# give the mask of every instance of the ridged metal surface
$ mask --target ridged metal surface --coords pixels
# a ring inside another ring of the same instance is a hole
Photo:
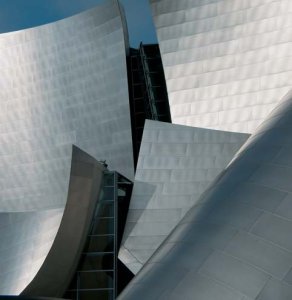
[[[239,133],[226,132],[215,130],[196,128],[146,120],[136,173],[133,192],[128,213],[127,221],[119,257],[133,273],[137,273],[187,212],[198,200],[201,195],[220,172],[224,169],[250,135]]]
[[[131,178],[133,177],[132,147],[125,50],[123,23],[118,2],[114,0],[108,0],[96,8],[66,19],[40,27],[0,35],[0,107],[0,211],[25,211],[51,208],[64,207],[67,195],[70,170],[72,144],[76,145],[97,159],[106,159],[110,167]]]
[[[257,1],[223,0],[150,0],[159,41],[166,78],[173,123],[200,127],[204,127],[230,131],[252,133],[276,105],[280,98],[285,95],[292,86],[292,2],[288,0],[265,0]]]
[[[292,94],[288,94],[282,103],[269,117],[246,143],[232,161],[192,209],[188,213],[127,288],[119,299],[186,299],[209,300],[213,299],[224,300],[287,300],[292,298],[292,240],[291,236],[292,224],[292,189],[291,185],[292,173]]]

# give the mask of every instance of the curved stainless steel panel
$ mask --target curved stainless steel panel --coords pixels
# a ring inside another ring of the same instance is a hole
[[[76,271],[81,255],[95,211],[95,207],[98,200],[105,167],[87,154],[76,147],[73,147],[72,164],[70,176],[70,181],[68,194],[68,198],[61,223],[54,241],[49,252],[37,273],[29,284],[25,288],[21,295],[29,297],[62,297],[66,290]]]
[[[292,25],[291,20],[292,2],[285,0],[269,0],[253,1],[231,0],[150,0],[158,35],[166,79],[173,123],[192,126],[239,132],[253,133],[255,129],[266,117],[277,104],[280,98],[286,94],[292,86]]]
[[[94,209],[93,208],[96,202],[102,176],[103,167],[87,154],[74,146],[73,148],[68,198],[63,216],[63,209],[44,210],[29,212],[0,213],[0,295],[17,295],[25,289],[24,294],[28,296],[40,296],[61,297],[71,278],[80,256]]]
[[[119,299],[187,299],[209,300],[213,299],[232,300],[254,299],[267,300],[287,300],[292,298],[292,240],[291,236],[292,224],[292,141],[291,137],[292,127],[292,94],[288,94],[282,103],[269,117],[241,149],[234,159],[205,193],[197,204],[188,213],[130,284]]]
[[[24,212],[0,213],[0,295],[18,295],[29,283],[38,271],[46,257],[56,236],[63,214],[63,209],[53,209],[44,211]]]
[[[177,125],[166,123],[146,120],[135,178],[134,186],[121,248],[119,254],[119,258],[135,275],[193,205],[197,202],[201,195],[215,178],[226,166],[250,135],[240,133],[236,133]]]
[[[109,0],[96,8],[66,19],[40,27],[0,35],[0,103],[1,107],[0,120],[0,211],[28,211],[32,210],[64,207],[66,200],[69,180],[72,144],[76,145],[97,159],[106,159],[110,167],[131,178],[133,177],[132,145],[124,35],[120,9],[117,0]]]
[[[106,159],[110,167],[118,170],[129,177],[133,176],[132,142],[128,94],[124,33],[124,23],[118,2],[114,0],[107,0],[98,7],[75,16],[44,26],[0,35],[0,107],[0,226],[0,294],[13,295],[19,294],[35,276],[47,255],[56,236],[62,217],[68,194],[73,143],[87,152],[96,159]]]

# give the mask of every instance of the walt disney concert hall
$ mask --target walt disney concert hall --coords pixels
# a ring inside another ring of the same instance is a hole
[[[118,0],[105,0],[95,8],[53,23],[0,35],[0,300],[73,299],[78,300],[292,300],[292,2],[288,0],[149,0],[159,44],[140,44],[138,49],[130,47],[124,10]]]

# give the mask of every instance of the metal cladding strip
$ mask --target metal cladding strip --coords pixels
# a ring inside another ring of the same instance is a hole
[[[69,188],[67,201],[63,217],[57,234],[51,248],[37,274],[32,278],[30,283],[25,288],[21,295],[31,297],[62,297],[75,273],[87,236],[98,198],[103,177],[104,166],[99,163],[93,158],[76,147],[73,147],[72,163]]]
[[[257,127],[277,105],[279,99],[292,88],[292,0],[264,0],[258,1],[222,0],[150,0],[158,36],[167,85],[172,119],[173,123],[198,127],[203,127],[229,131],[253,133]]]
[[[224,169],[250,135],[246,134],[190,127],[146,120],[135,178],[134,187],[121,248],[118,256],[132,272],[136,274],[193,205],[197,202],[201,195],[214,180],[219,173]]]
[[[72,143],[76,145],[97,159],[106,159],[109,166],[128,177],[133,178],[133,163],[131,129],[128,92],[123,18],[117,0],[108,0],[95,8],[57,22],[34,28],[0,35],[0,107],[0,212],[25,211],[64,207],[67,195],[70,171]]]
[[[191,209],[127,287],[118,299],[160,299],[176,300],[180,299],[215,300],[285,300],[292,299],[292,184],[292,93],[286,96],[281,104],[272,113],[241,149],[234,159],[204,194],[196,205]]]

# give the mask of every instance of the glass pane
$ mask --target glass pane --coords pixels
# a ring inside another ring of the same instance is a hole
[[[70,299],[74,300],[75,299],[79,299],[77,298],[77,294],[78,292],[76,291],[68,291],[64,294],[63,298],[64,296],[64,299]]]
[[[113,236],[91,236],[87,245],[84,252],[113,252],[114,248],[114,241]]]
[[[111,271],[106,273],[104,272],[81,272],[79,275],[80,283],[79,287],[81,288],[79,289],[94,289],[109,288],[113,288],[113,272]]]
[[[99,219],[94,222],[92,233],[93,235],[108,234],[114,234],[114,218],[109,218],[105,219]]]
[[[126,191],[123,189],[119,188],[118,191],[118,195],[119,197],[124,196],[126,195]]]
[[[95,270],[109,270],[114,268],[114,255],[112,254],[102,254],[98,255],[83,255],[82,258],[81,262],[79,266],[78,270],[84,271]]]
[[[101,197],[100,201],[113,200],[114,200],[114,187],[104,187],[101,194],[102,194]]]
[[[104,186],[114,186],[114,173],[108,173],[110,174],[105,174],[104,177]]]
[[[111,290],[106,290],[102,291],[79,291],[79,300],[112,300],[114,299],[113,295],[113,291]]]
[[[98,204],[96,216],[109,217],[113,217],[114,215],[114,201],[110,202],[101,202]]]

